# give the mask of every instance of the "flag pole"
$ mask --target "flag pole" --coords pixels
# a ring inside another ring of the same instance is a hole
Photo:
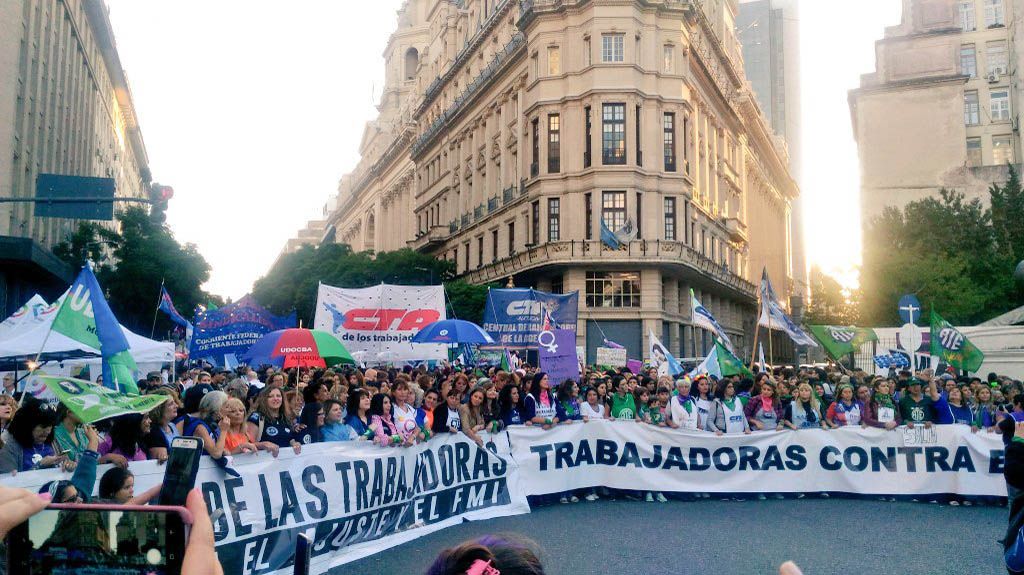
[[[155,332],[155,327],[161,303],[162,303],[162,297],[165,279],[166,278],[161,278],[160,291],[158,295],[158,302],[156,307],[154,313],[151,330],[151,334],[150,339],[153,339]]]
[[[755,320],[755,330],[751,353],[750,365],[753,366],[757,351],[759,331],[759,321],[762,310],[760,290],[758,291],[758,305]],[[763,370],[765,366],[761,366]]]
[[[773,346],[772,328],[771,313],[768,313],[768,330],[767,335],[769,342],[769,365],[774,365]]]

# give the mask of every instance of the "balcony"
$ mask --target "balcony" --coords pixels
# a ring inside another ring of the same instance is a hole
[[[436,225],[431,227],[425,231],[418,233],[416,237],[408,242],[408,247],[419,252],[428,252],[444,244],[445,240],[449,234],[454,232],[453,227],[457,229],[456,222],[446,225]]]
[[[516,190],[515,186],[509,186],[502,191],[502,203],[506,204],[510,203],[513,199],[515,195],[515,190]]]
[[[475,207],[473,213],[473,221],[478,221],[482,219],[486,212],[485,207],[482,203],[481,205]]]
[[[747,240],[747,229],[745,224],[737,218],[733,217],[723,218],[723,223],[731,241],[737,243],[745,243]]]
[[[501,205],[501,200],[498,196],[494,196],[489,198],[487,202],[487,213],[490,214],[494,213]]]
[[[735,292],[742,297],[756,300],[756,286],[731,271],[725,266],[711,260],[681,242],[654,240],[635,240],[616,250],[610,249],[598,240],[571,240],[539,244],[463,275],[464,280],[476,284],[501,281],[510,276],[534,269],[555,265],[566,266],[581,265],[628,265],[632,266],[669,265],[682,266]]]

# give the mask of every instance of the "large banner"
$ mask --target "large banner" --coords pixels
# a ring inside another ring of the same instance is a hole
[[[495,341],[505,347],[524,348],[536,348],[538,335],[544,328],[545,319],[550,318],[550,329],[565,329],[575,332],[577,328],[578,302],[578,292],[564,295],[548,293],[527,288],[513,288],[509,289],[489,289],[487,302],[485,306],[483,327]]]
[[[567,380],[580,381],[580,365],[575,344],[575,331],[560,329],[554,330],[542,331],[538,337],[538,361],[540,369],[548,374],[552,387],[559,385]]]
[[[204,458],[197,480],[211,511],[218,554],[225,573],[251,575],[291,575],[297,534],[306,533],[314,538],[310,573],[326,573],[329,569],[466,520],[477,520],[530,512],[515,464],[510,458],[506,434],[485,437],[487,449],[482,449],[463,435],[444,434],[420,445],[405,449],[381,448],[367,441],[305,445],[300,456],[283,449],[277,459],[263,452],[253,456],[234,456],[233,465],[241,477],[231,477]],[[165,467],[151,461],[131,463],[137,494],[162,481]],[[47,481],[69,476],[54,470],[21,473],[3,479],[4,485],[26,487],[34,491]]]
[[[326,331],[337,336],[357,361],[369,364],[448,359],[447,350],[445,344],[414,344],[409,341],[422,328],[436,321],[446,319],[444,286],[404,286],[383,284],[363,289],[346,289],[320,284],[314,322],[316,329]]]
[[[224,364],[226,356],[240,357],[257,341],[264,335],[273,331],[294,327],[296,323],[295,313],[284,317],[275,316],[261,306],[251,296],[247,295],[237,301],[215,310],[209,311],[198,317],[193,332],[190,349],[190,358],[195,359],[208,359],[220,365]]]
[[[716,435],[663,428],[632,422],[596,421],[559,426],[547,431],[532,427],[518,426],[508,429],[514,457],[529,495],[557,493],[573,489],[600,486],[621,489],[684,492],[813,492],[828,491],[864,494],[904,495],[942,493],[1006,496],[1002,467],[1003,447],[999,434],[973,433],[967,426],[951,425],[889,431],[856,427],[847,429],[758,432],[750,435]]]

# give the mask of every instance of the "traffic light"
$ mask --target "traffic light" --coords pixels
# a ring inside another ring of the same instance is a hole
[[[149,198],[151,201],[150,218],[154,223],[163,224],[166,220],[166,210],[168,206],[168,202],[173,196],[174,191],[172,187],[154,183],[149,186]]]

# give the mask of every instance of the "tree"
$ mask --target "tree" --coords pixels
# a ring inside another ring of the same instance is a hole
[[[858,324],[859,312],[856,300],[858,292],[844,289],[835,279],[827,275],[817,266],[811,266],[810,279],[812,298],[804,316],[804,323],[819,325],[838,325],[845,326]]]
[[[864,240],[864,259],[861,276],[863,303],[861,310],[862,321],[868,325],[899,325],[896,303],[902,294],[915,293],[926,307],[933,307],[954,324],[974,324],[1024,304],[1024,296],[1013,286],[1014,242],[1020,242],[1019,223],[997,216],[978,199],[966,201],[963,193],[942,189],[939,195],[910,203],[901,210],[890,207],[867,225]],[[990,189],[993,206],[1010,215],[1024,209],[1024,199],[1015,173],[1011,171],[1011,181],[1002,187],[995,185]]]
[[[86,254],[95,264],[97,277],[115,314],[121,323],[140,334],[149,335],[158,301],[161,281],[172,296],[177,310],[188,318],[196,304],[216,300],[200,288],[209,278],[210,266],[193,244],[180,245],[166,225],[152,222],[144,208],[130,207],[119,213],[120,233],[94,223],[82,223],[73,235],[54,248],[54,253],[75,267],[81,266]],[[171,329],[172,324],[161,313],[158,317],[159,332]]]

